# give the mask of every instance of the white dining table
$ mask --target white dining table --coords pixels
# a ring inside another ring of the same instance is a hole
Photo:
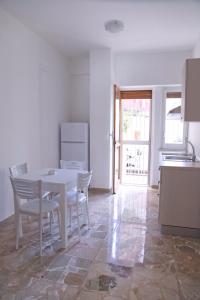
[[[46,191],[52,192],[59,193],[60,197],[59,198],[60,205],[61,223],[61,247],[65,249],[68,245],[68,231],[67,224],[68,226],[67,213],[67,191],[76,186],[78,173],[80,173],[80,170],[64,169],[52,169],[56,172],[53,174],[49,174],[49,170],[53,170],[51,169],[44,169],[40,170],[34,171],[26,173],[17,177],[22,179],[37,180],[42,180],[43,190]],[[81,171],[81,173],[84,172],[85,171]]]

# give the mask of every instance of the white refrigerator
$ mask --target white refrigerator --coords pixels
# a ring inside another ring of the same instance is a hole
[[[84,169],[88,171],[89,165],[89,149],[88,136],[89,138],[88,131],[88,123],[80,123],[69,122],[65,123],[61,123],[61,160],[74,161],[83,161],[84,163]]]

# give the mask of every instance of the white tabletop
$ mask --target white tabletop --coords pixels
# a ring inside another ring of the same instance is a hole
[[[84,173],[87,171],[82,171],[71,169],[54,169],[50,168],[52,169],[45,169],[34,171],[29,172],[29,173],[18,176],[19,178],[33,180],[41,180],[45,183],[50,183],[63,184],[70,185],[75,183],[73,182],[76,182],[78,173]],[[56,172],[53,174],[48,174],[49,170],[53,170]]]

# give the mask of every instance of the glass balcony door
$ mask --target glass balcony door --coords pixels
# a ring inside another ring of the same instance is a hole
[[[121,99],[121,128],[120,132],[121,156],[121,184],[133,184],[146,185],[148,184],[149,164],[150,134],[151,101],[151,97],[142,99],[142,97],[138,97],[138,99]],[[139,94],[140,90],[136,92]]]

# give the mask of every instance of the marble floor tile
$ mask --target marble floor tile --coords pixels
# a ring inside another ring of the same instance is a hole
[[[69,255],[86,259],[94,259],[96,256],[99,250],[98,248],[94,247],[90,247],[87,245],[83,243],[79,243],[68,252]]]
[[[90,192],[89,207],[91,219],[91,227],[83,226],[81,230],[81,240],[68,250],[59,250],[60,244],[57,225],[53,224],[53,235],[49,233],[48,226],[45,226],[44,242],[45,248],[43,257],[39,258],[38,227],[36,220],[24,218],[24,236],[20,243],[19,251],[15,251],[15,225],[13,216],[0,223],[0,300],[32,300],[36,299],[43,300],[145,300],[200,300],[200,239],[161,235],[158,220],[158,206],[157,191],[149,188],[124,186],[120,188],[119,192],[116,196],[105,193]],[[76,224],[74,223],[72,232],[77,234]]]
[[[90,260],[78,257],[72,257],[70,261],[70,265],[76,267],[83,269],[88,270],[92,263],[92,261]]]
[[[66,276],[64,280],[64,284],[65,283],[69,285],[78,286],[82,284],[87,274],[87,272],[83,271],[81,272],[76,273],[70,272],[66,275]]]
[[[116,278],[114,276],[110,276],[102,274],[94,278],[88,280],[86,286],[87,289],[90,290],[106,291],[106,292],[111,290],[112,288],[116,287],[117,283]]]
[[[128,276],[124,277],[118,272],[114,269],[112,265],[96,262],[98,263],[94,263],[85,281],[83,288],[88,291],[98,291],[104,296],[115,296],[120,297],[123,299],[128,299],[129,290],[131,282],[131,277],[129,273]]]
[[[71,256],[70,256],[65,253],[63,254],[61,254],[55,257],[55,258],[51,263],[48,268],[48,269],[52,269],[65,268],[68,264],[71,258]]]
[[[106,237],[107,233],[103,231],[95,231],[93,232],[92,232],[90,236],[94,238],[100,239],[104,239]]]
[[[102,300],[102,295],[97,292],[90,292],[82,291],[77,298],[77,300]]]

